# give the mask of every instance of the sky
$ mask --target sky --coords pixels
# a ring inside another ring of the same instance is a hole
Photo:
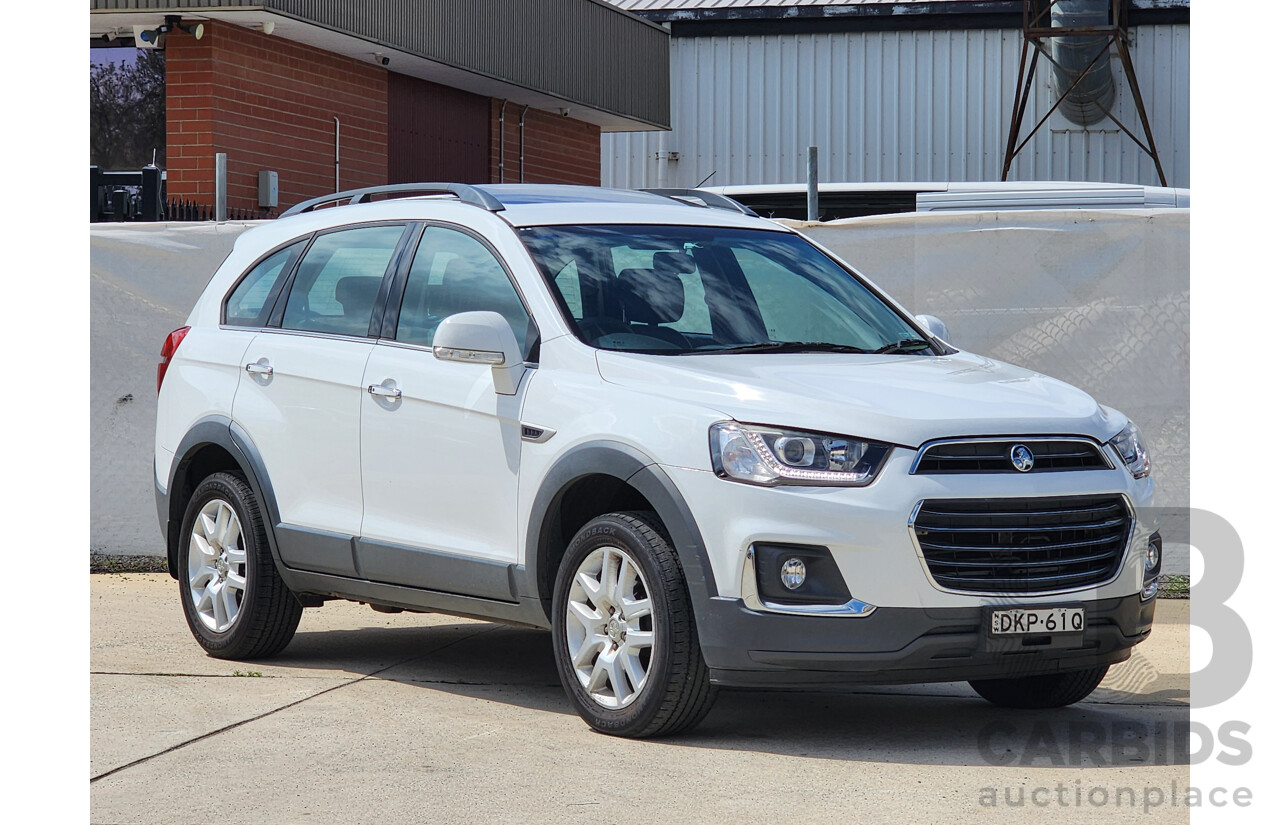
[[[124,47],[122,48],[90,48],[90,62],[92,67],[96,67],[111,63],[123,62],[131,65],[136,61],[138,49],[131,47]]]

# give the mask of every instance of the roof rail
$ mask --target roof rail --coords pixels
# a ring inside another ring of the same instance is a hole
[[[478,206],[492,212],[502,211],[505,207],[500,201],[488,193],[469,185],[453,183],[408,183],[369,187],[345,191],[319,197],[299,203],[283,213],[280,217],[286,217],[311,211],[319,207],[346,201],[346,205],[352,205],[370,201],[373,195],[401,195],[435,193],[450,193],[456,196],[463,202]]]
[[[682,188],[648,188],[641,191],[664,196],[695,206],[700,205],[696,203],[690,203],[690,199],[701,201],[701,205],[707,208],[717,208],[737,212],[752,217],[760,217],[757,213],[740,203],[727,197],[717,194],[698,189]]]

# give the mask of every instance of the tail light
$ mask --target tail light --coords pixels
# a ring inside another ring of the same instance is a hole
[[[169,365],[180,344],[190,330],[190,327],[182,327],[169,333],[163,345],[160,360],[157,367],[157,393],[159,394],[162,385]]]

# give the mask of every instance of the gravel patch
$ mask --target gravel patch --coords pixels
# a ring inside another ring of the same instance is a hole
[[[144,555],[119,555],[90,553],[90,573],[169,573],[167,559],[163,557]]]

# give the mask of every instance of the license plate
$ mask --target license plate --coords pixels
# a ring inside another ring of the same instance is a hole
[[[1083,607],[1056,607],[1052,608],[1026,608],[998,609],[992,611],[990,628],[993,635],[1060,633],[1078,633],[1083,631],[1085,626],[1085,615]]]

